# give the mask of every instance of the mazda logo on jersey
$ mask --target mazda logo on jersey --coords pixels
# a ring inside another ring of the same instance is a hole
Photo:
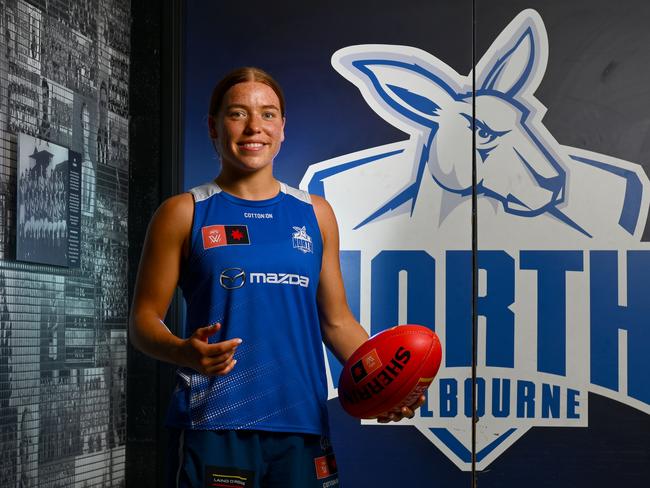
[[[220,275],[220,283],[222,287],[229,290],[241,288],[245,284],[246,280],[246,275],[245,271],[240,268],[232,267],[234,268],[228,268],[223,270]]]
[[[251,272],[249,275],[251,284],[293,285],[296,285],[307,289],[309,285],[309,277],[301,275],[288,273],[258,272]],[[223,270],[220,274],[220,283],[222,287],[228,290],[237,289],[243,287],[246,282],[247,278],[246,272],[242,269],[237,267],[232,267]]]

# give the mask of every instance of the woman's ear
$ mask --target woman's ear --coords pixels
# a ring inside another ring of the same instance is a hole
[[[217,131],[216,125],[217,123],[215,119],[212,115],[208,115],[208,124],[209,134],[212,139],[216,139],[218,134]]]

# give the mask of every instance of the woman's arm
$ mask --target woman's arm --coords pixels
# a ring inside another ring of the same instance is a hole
[[[319,286],[317,295],[323,339],[326,345],[343,364],[359,346],[368,339],[368,335],[361,325],[356,320],[348,307],[340,268],[339,253],[339,239],[338,226],[333,212],[329,204],[323,199],[317,196],[311,196],[323,240],[323,255]]]
[[[188,192],[166,199],[155,213],[148,228],[138,270],[129,322],[129,334],[132,344],[147,355],[179,366],[190,367],[203,374],[210,375],[224,375],[231,371],[237,361],[233,359],[234,352],[241,339],[234,339],[214,344],[208,344],[206,340],[220,329],[219,324],[197,329],[188,339],[181,339],[170,332],[163,321],[180,277],[182,261],[188,253],[194,205],[192,197]]]
[[[343,364],[359,346],[368,339],[368,335],[352,314],[347,303],[340,267],[339,254],[339,239],[338,226],[331,206],[322,198],[312,195],[312,200],[323,239],[323,260],[317,297],[321,321],[321,326],[324,342]],[[425,399],[422,395],[416,403],[408,407],[402,407],[400,414],[390,412],[377,418],[379,422],[398,421],[405,417],[410,418],[414,416],[414,411],[424,403]]]

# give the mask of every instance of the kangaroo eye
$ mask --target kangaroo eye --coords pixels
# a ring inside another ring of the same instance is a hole
[[[486,124],[480,120],[476,120],[474,125],[477,138],[477,144],[482,145],[489,144],[499,137],[500,137],[509,132],[510,131],[497,131],[491,128]]]
[[[482,128],[477,126],[476,130],[477,138],[477,144],[488,144],[495,140],[499,135],[493,132],[492,132],[485,128]]]
[[[492,142],[499,137],[504,135],[510,131],[497,131],[492,129],[484,122],[475,118],[473,126],[478,145],[483,145],[488,144]],[[472,127],[472,117],[468,114],[460,114],[468,121],[469,125],[468,127],[471,131]]]
[[[495,136],[488,131],[484,129],[478,129],[478,136],[481,138],[486,138],[484,139],[492,138],[492,140]]]
[[[484,144],[488,144],[495,140],[499,134],[495,131],[490,128],[486,124],[479,120],[475,120],[475,131],[477,138],[477,143],[480,145]]]

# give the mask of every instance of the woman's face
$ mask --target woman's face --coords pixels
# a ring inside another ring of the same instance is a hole
[[[215,139],[221,157],[222,165],[244,172],[254,172],[271,165],[284,139],[284,119],[281,114],[279,98],[270,86],[259,82],[243,82],[233,86],[226,92],[219,112],[216,117],[209,117],[210,136]]]

